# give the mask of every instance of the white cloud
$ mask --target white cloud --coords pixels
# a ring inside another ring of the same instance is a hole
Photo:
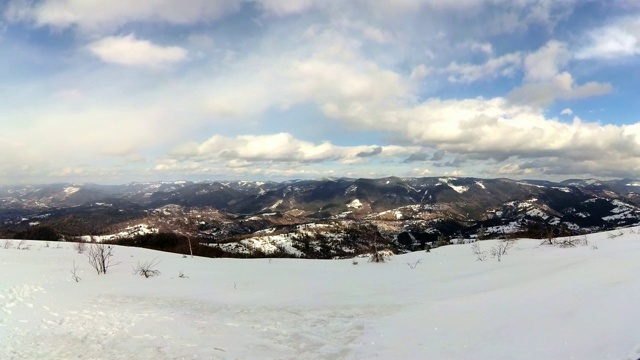
[[[139,40],[132,34],[124,36],[109,36],[96,41],[88,45],[89,51],[105,62],[128,66],[139,66],[160,67],[182,61],[186,59],[188,54],[186,50],[180,47],[172,46],[165,47],[157,45],[145,40]]]
[[[512,90],[508,95],[509,99],[517,103],[538,106],[546,106],[559,99],[566,100],[579,99],[607,94],[614,90],[610,83],[590,82],[580,85],[576,84],[572,75],[568,72],[562,71],[567,65],[570,59],[570,53],[565,43],[552,40],[538,50],[529,54],[525,57],[524,64],[525,75],[523,81],[523,85]]]
[[[238,164],[247,165],[251,162],[297,162],[308,163],[330,161],[339,161],[349,163],[358,162],[366,158],[373,157],[384,158],[406,156],[416,151],[417,147],[381,146],[374,145],[352,146],[337,146],[327,142],[316,144],[294,138],[291,134],[285,133],[264,135],[244,135],[233,137],[216,135],[199,144],[187,144],[174,150],[171,155],[175,158],[197,161],[224,160],[232,163],[236,168]]]
[[[576,85],[572,76],[568,72],[563,72],[544,82],[539,82],[527,83],[511,91],[508,95],[509,99],[517,103],[539,106],[545,106],[550,104],[559,99],[566,100],[580,99],[585,98],[604,95],[609,93],[614,89],[609,83],[590,82],[580,85]]]
[[[626,21],[626,25],[612,26],[594,30],[589,35],[589,43],[577,52],[576,59],[604,59],[604,60],[636,55],[640,54],[640,20],[634,21]]]
[[[519,53],[511,53],[495,58],[491,58],[484,63],[479,65],[469,64],[459,64],[455,62],[452,63],[444,70],[451,75],[447,79],[452,82],[459,82],[468,83],[483,80],[491,79],[497,77],[511,77],[522,67],[522,55]]]
[[[524,61],[525,67],[525,82],[547,81],[553,79],[567,63],[571,57],[565,43],[552,40],[536,51],[526,56]]]
[[[11,21],[31,21],[37,26],[51,26],[57,28],[65,28],[76,26],[83,30],[90,31],[101,31],[105,29],[114,29],[130,22],[161,22],[173,24],[193,24],[219,18],[228,13],[239,9],[242,2],[233,0],[227,1],[193,0],[186,1],[178,0],[167,0],[157,1],[141,0],[137,1],[117,0],[104,1],[100,0],[52,0],[36,2],[13,1],[5,11],[5,17]]]
[[[489,55],[493,54],[493,46],[491,43],[487,42],[480,42],[474,41],[467,44],[466,44],[472,51],[479,52]]]
[[[1,108],[0,118],[11,119],[18,113],[21,118],[3,126],[0,156],[12,162],[0,168],[0,173],[71,176],[98,161],[109,175],[144,155],[140,168],[183,169],[191,174],[256,174],[260,175],[299,174],[322,176],[328,163],[340,176],[350,171],[361,174],[377,170],[370,163],[385,163],[380,167],[409,173],[414,166],[403,162],[413,154],[446,153],[446,159],[422,158],[420,165],[433,169],[441,165],[454,169],[452,158],[464,159],[471,170],[494,166],[501,171],[573,171],[611,174],[615,164],[626,170],[640,168],[636,127],[584,123],[576,118],[571,125],[546,116],[543,107],[559,99],[570,100],[605,94],[613,90],[610,84],[590,81],[587,71],[574,72],[573,45],[555,40],[528,54],[528,43],[509,43],[509,31],[522,31],[535,22],[549,29],[571,9],[575,1],[527,0],[420,0],[290,1],[280,0],[180,1],[176,0],[146,1],[53,0],[13,2],[4,16],[30,25],[54,27],[49,33],[75,44],[91,41],[84,49],[103,61],[125,66],[162,68],[190,59],[187,65],[174,72],[134,71],[116,66],[97,67],[73,50],[68,52],[73,67],[33,81],[17,97],[35,101],[31,104]],[[636,51],[625,36],[639,38],[631,26],[617,22],[608,26],[625,34],[607,45],[594,35],[582,53],[597,59],[609,53]],[[321,141],[338,122],[340,130],[353,131],[361,145],[339,146],[337,140]],[[482,93],[479,86],[458,85],[507,77],[507,82],[490,81],[491,93],[507,92],[492,98],[465,98],[463,94]],[[239,20],[252,29],[231,30],[224,16],[242,10],[229,21]],[[31,145],[8,140],[22,138],[39,139]],[[148,34],[144,40],[120,31],[125,30]],[[503,87],[521,79],[522,83],[510,93]],[[503,34],[505,42],[487,43],[497,33]],[[180,144],[167,159],[161,159],[176,144]],[[556,157],[576,165],[563,167]],[[290,134],[305,134],[307,142]],[[47,96],[31,96],[38,89]],[[529,34],[519,33],[518,39],[527,39]],[[276,18],[291,16],[280,23]]]
[[[574,114],[573,113],[572,109],[568,108],[563,109],[560,113],[562,115],[566,115],[570,116]]]
[[[303,12],[311,8],[314,4],[314,0],[297,0],[293,1],[289,0],[260,0],[259,2],[265,11],[280,16],[295,14]]]

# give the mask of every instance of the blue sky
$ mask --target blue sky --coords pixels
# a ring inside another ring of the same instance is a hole
[[[579,177],[640,177],[640,16],[640,1],[634,0],[298,0],[195,0],[133,1],[64,0],[36,1],[12,0],[0,4],[0,144],[0,183],[88,182],[111,183],[152,180],[259,179],[408,176],[461,176],[560,179]]]

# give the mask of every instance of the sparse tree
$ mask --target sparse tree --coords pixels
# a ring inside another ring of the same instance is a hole
[[[73,267],[71,271],[70,271],[72,275],[72,279],[76,280],[74,281],[76,282],[80,282],[81,278],[77,275],[77,271],[78,269],[76,265],[75,264],[75,259],[73,262]]]
[[[507,240],[501,242],[497,244],[493,247],[491,249],[491,255],[495,258],[500,262],[503,255],[506,255],[508,250],[513,246],[514,241],[512,240]]]
[[[190,255],[192,259],[193,257],[193,253],[191,240],[190,236],[187,235],[187,240],[188,240]]]
[[[554,245],[556,237],[555,232],[555,227],[551,226],[548,226],[543,229],[544,240],[541,245]]]
[[[368,240],[371,253],[369,260],[371,262],[382,263],[387,260],[387,256],[384,251],[380,250],[378,241],[381,236],[376,226],[372,224],[367,224],[362,234],[363,237]]]
[[[476,254],[476,261],[485,261],[486,259],[486,251],[482,251],[479,244],[477,242],[472,245],[472,251],[475,256]]]
[[[89,247],[87,252],[86,252],[90,265],[96,270],[98,274],[106,274],[107,270],[111,267],[119,263],[113,263],[113,247],[109,245],[102,243],[92,243]]]

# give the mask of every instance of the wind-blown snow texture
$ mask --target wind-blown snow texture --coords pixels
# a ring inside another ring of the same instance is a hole
[[[589,246],[562,248],[540,245],[541,240],[519,240],[500,263],[489,257],[486,262],[477,261],[469,245],[452,245],[425,252],[396,256],[384,264],[340,260],[262,259],[252,260],[189,258],[144,249],[115,247],[115,258],[121,263],[99,276],[89,266],[84,255],[75,253],[71,244],[28,242],[30,250],[17,250],[17,240],[9,250],[0,245],[0,359],[412,359],[636,359],[640,357],[640,236],[626,228],[623,235],[610,239],[607,233],[589,235]],[[133,275],[132,265],[154,259],[160,261],[161,276],[147,279]],[[75,283],[69,274],[75,260],[82,281]],[[488,252],[495,241],[480,241],[481,248]],[[413,270],[406,264],[420,261]],[[178,277],[180,270],[189,278]]]

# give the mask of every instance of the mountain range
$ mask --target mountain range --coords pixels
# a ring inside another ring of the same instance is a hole
[[[531,180],[488,179],[453,177],[403,178],[390,177],[377,179],[350,179],[292,180],[284,182],[229,181],[192,182],[188,181],[131,183],[122,185],[70,184],[56,184],[20,186],[0,186],[0,229],[6,238],[34,227],[48,226],[62,236],[110,236],[121,233],[124,238],[141,233],[137,229],[150,229],[154,232],[168,232],[197,237],[203,242],[224,243],[259,235],[276,229],[280,233],[298,232],[303,224],[323,224],[326,232],[340,231],[359,223],[375,224],[389,241],[399,241],[400,247],[415,249],[440,236],[453,237],[485,236],[494,237],[525,233],[529,236],[544,236],[544,230],[553,227],[558,234],[577,234],[633,225],[640,222],[640,181],[632,179],[610,180],[574,179],[558,182]]]

